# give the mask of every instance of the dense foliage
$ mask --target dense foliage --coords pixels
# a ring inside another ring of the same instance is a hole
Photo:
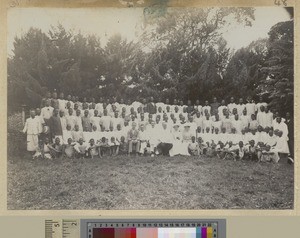
[[[47,90],[62,92],[83,97],[118,97],[134,99],[137,97],[174,98],[186,100],[190,99],[211,100],[213,96],[227,99],[232,96],[241,97],[264,95],[266,100],[283,111],[292,111],[293,100],[293,21],[281,22],[271,28],[268,39],[260,39],[243,48],[233,52],[222,37],[222,30],[231,22],[235,21],[250,27],[254,17],[254,8],[206,8],[202,9],[171,10],[166,12],[164,16],[152,19],[147,19],[144,30],[138,41],[130,42],[118,35],[113,35],[103,47],[99,38],[93,35],[86,36],[68,31],[61,25],[54,27],[46,33],[38,29],[31,28],[27,33],[20,37],[15,37],[13,53],[8,59],[8,101],[10,110],[16,110],[20,105],[25,104],[31,107],[39,106],[40,100]]]

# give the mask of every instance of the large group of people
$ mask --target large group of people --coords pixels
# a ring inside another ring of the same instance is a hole
[[[277,112],[271,109],[261,96],[256,104],[249,96],[245,102],[243,98],[236,100],[233,96],[227,104],[224,99],[219,103],[215,96],[211,102],[206,101],[201,105],[199,99],[193,103],[188,99],[186,104],[181,100],[174,99],[172,104],[168,98],[163,102],[152,97],[139,99],[125,102],[121,99],[117,101],[116,98],[104,99],[101,96],[97,102],[94,97],[90,99],[84,98],[80,101],[78,97],[69,95],[66,97],[62,92],[59,96],[55,93],[48,93],[42,100],[40,108],[30,109],[30,117],[26,120],[23,132],[27,134],[27,150],[33,153],[33,158],[92,158],[119,155],[144,155],[155,156],[159,155],[170,156],[182,155],[187,156],[217,156],[222,159],[248,159],[260,161],[272,161],[276,163],[283,157],[289,158],[289,161],[293,162],[293,120],[288,112],[284,118]]]

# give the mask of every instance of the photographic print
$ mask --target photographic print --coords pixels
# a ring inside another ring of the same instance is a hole
[[[155,6],[141,7],[143,0],[133,4],[120,0],[121,8],[10,8],[7,13],[7,96],[8,101],[7,124],[7,210],[174,210],[232,209],[253,210],[290,210],[294,208],[294,18],[292,7],[178,7]]]

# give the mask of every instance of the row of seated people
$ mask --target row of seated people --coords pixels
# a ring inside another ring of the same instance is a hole
[[[260,126],[258,131],[243,130],[241,134],[235,134],[235,128],[230,135],[223,129],[220,134],[217,128],[213,134],[208,131],[204,133],[200,130],[192,131],[189,124],[184,125],[182,130],[179,124],[174,125],[170,132],[167,128],[167,124],[163,122],[161,130],[156,130],[154,121],[146,131],[143,124],[138,130],[133,122],[131,129],[126,133],[120,130],[100,133],[82,132],[79,137],[75,137],[70,134],[63,137],[56,136],[52,145],[47,137],[44,144],[39,144],[36,150],[34,157],[38,157],[47,152],[45,157],[60,157],[63,153],[68,157],[101,157],[105,155],[129,154],[138,153],[142,155],[146,154],[154,156],[159,154],[171,156],[184,155],[216,154],[221,157],[231,154],[222,152],[232,152],[231,155],[236,154],[241,143],[247,147],[243,147],[246,153],[249,144],[255,146],[258,159],[264,154],[268,154],[273,161],[278,162],[281,154],[286,155],[290,154],[287,142],[283,136],[283,132],[278,129],[274,131],[267,127],[264,132]]]

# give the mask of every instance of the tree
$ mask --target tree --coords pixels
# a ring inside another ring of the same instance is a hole
[[[162,89],[166,92],[170,89],[177,91],[172,94],[185,99],[202,99],[213,96],[209,94],[222,81],[229,58],[229,50],[226,45],[226,41],[222,37],[222,33],[221,29],[228,24],[228,18],[233,16],[236,21],[241,24],[251,25],[251,21],[254,20],[254,8],[206,8],[198,9],[194,9],[177,10],[179,9],[170,10],[162,17],[156,19],[151,22],[155,27],[152,26],[145,30],[141,40],[143,47],[147,49],[151,52],[146,63],[146,71],[152,76],[154,85],[163,85]],[[175,88],[172,83],[164,84],[164,80],[169,71],[173,72],[171,77],[176,84]],[[149,65],[155,67],[147,67]]]
[[[256,86],[260,81],[263,77],[263,74],[260,72],[266,58],[267,50],[267,39],[260,39],[255,41],[251,42],[249,46],[242,48],[236,51],[232,56],[226,68],[226,72],[224,76],[225,82],[226,80],[225,89],[228,93],[224,97],[228,99],[232,96],[240,97],[251,96],[255,98],[256,97],[255,92]]]
[[[268,52],[266,58],[266,60],[261,70],[267,77],[261,80],[257,88],[257,92],[268,97],[270,101],[270,105],[276,108],[281,112],[293,112],[294,84],[294,39],[293,41],[294,24],[293,20],[284,22],[280,22],[273,26],[269,32],[269,37],[267,43],[267,48]]]

